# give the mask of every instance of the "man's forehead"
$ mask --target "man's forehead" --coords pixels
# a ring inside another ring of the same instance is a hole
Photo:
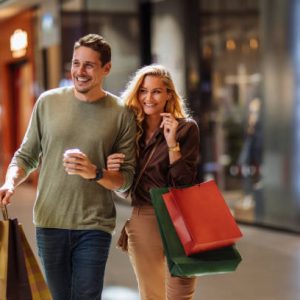
[[[85,47],[80,47],[74,50],[72,60],[81,61],[79,62],[87,63],[85,62],[99,63],[100,59],[100,53],[97,52],[92,49]]]

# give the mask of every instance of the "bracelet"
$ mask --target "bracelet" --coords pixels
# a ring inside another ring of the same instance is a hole
[[[173,152],[179,152],[180,150],[180,146],[178,142],[177,142],[175,146],[171,147],[168,147],[168,151]]]

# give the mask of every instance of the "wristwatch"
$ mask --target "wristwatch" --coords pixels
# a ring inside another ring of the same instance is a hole
[[[94,178],[90,178],[89,181],[96,181],[100,180],[103,176],[103,170],[99,168],[96,169],[96,174]]]

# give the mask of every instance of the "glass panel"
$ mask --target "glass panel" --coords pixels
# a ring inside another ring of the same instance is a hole
[[[105,81],[105,88],[113,93],[119,94],[128,80],[128,76],[132,74],[140,65],[140,48],[139,39],[140,33],[138,23],[138,15],[134,13],[111,13],[89,12],[85,11],[80,13],[74,12],[63,13],[62,18],[62,40],[64,41],[62,45],[62,52],[63,66],[67,66],[71,59],[74,42],[82,36],[88,33],[99,33],[112,45],[112,68],[111,72]]]
[[[205,129],[202,135],[202,143],[205,148],[203,160],[205,178],[215,178],[222,189],[237,219],[253,221],[259,210],[259,196],[261,188],[262,138],[262,130],[261,121],[262,111],[261,82],[262,78],[260,61],[261,55],[260,49],[259,14],[258,1],[209,0],[211,1],[201,1],[200,17],[201,22],[202,76],[202,99],[204,106],[203,116]]]
[[[139,28],[138,19],[136,15],[132,14],[125,14],[116,15],[112,14],[104,14],[100,15],[94,14],[89,14],[87,19],[88,23],[89,32],[98,32],[108,40],[112,48],[112,67],[111,72],[105,81],[105,88],[114,93],[119,93],[125,87],[130,75],[139,67],[140,63]]]
[[[86,2],[87,8],[88,10],[93,11],[98,10],[96,11],[107,12],[123,12],[121,13],[128,12],[136,12],[138,3],[138,0],[129,0],[123,1],[125,0],[112,0],[114,1],[108,0],[104,0],[98,1],[100,0],[87,0]]]

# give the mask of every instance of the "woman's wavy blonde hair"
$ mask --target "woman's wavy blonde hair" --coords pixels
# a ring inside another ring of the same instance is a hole
[[[126,106],[133,110],[136,119],[137,127],[137,134],[136,139],[137,149],[139,149],[138,145],[140,139],[143,134],[143,124],[145,117],[143,109],[139,102],[138,97],[139,90],[146,76],[156,76],[161,78],[170,96],[168,100],[165,108],[165,112],[171,113],[177,118],[184,118],[189,117],[188,111],[184,101],[177,91],[174,84],[169,71],[165,67],[161,65],[153,64],[138,69],[132,78],[128,83],[126,89],[121,96]]]

